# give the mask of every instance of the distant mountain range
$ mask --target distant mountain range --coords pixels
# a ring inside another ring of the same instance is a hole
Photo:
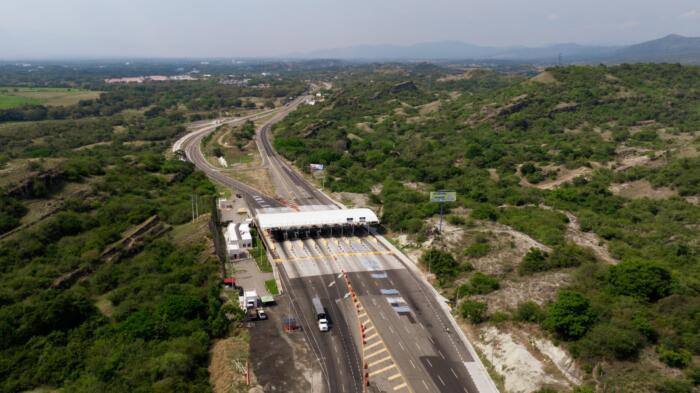
[[[673,34],[659,39],[628,46],[593,46],[574,44],[561,44],[539,47],[515,47],[501,48],[475,45],[454,41],[428,42],[404,46],[398,45],[363,45],[293,54],[289,57],[298,58],[314,58],[356,60],[397,60],[401,61],[416,60],[504,60],[556,63],[560,54],[566,63],[611,63],[634,62],[674,62],[700,64],[700,37],[687,37]]]

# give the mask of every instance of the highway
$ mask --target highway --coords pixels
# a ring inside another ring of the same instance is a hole
[[[464,335],[449,315],[444,304],[410,261],[380,236],[373,233],[363,235],[323,238],[292,239],[274,243],[270,251],[284,288],[291,298],[310,346],[316,354],[326,380],[325,391],[330,392],[363,392],[363,369],[366,365],[370,381],[375,392],[403,392],[426,393],[445,392],[494,393],[498,391]],[[282,108],[228,121],[233,123],[257,116],[272,116],[259,130],[256,139],[262,158],[272,177],[279,199],[292,202],[302,208],[308,205],[326,205],[327,210],[339,207],[332,199],[317,189],[276,153],[269,139],[272,125],[281,119],[301,102],[301,98]],[[182,147],[188,159],[211,178],[242,193],[254,210],[282,206],[279,201],[227,176],[207,162],[200,151],[201,139],[217,127],[217,123],[202,125],[183,138]],[[329,332],[319,333],[311,303],[312,297],[320,297],[330,316],[332,326]],[[362,312],[356,312],[343,275],[346,274],[359,299]],[[360,324],[368,330],[364,345],[360,337]]]
[[[222,173],[218,168],[210,164],[201,151],[201,140],[214,131],[223,124],[229,124],[233,125],[242,123],[248,120],[255,120],[296,107],[299,102],[293,102],[287,106],[232,119],[218,119],[206,122],[201,122],[190,128],[190,132],[174,143],[173,148],[174,152],[181,150],[184,151],[186,158],[207,175],[211,179],[232,189],[238,190],[244,195],[249,206],[253,208],[260,208],[279,207],[283,205],[274,198],[270,197],[247,185]]]

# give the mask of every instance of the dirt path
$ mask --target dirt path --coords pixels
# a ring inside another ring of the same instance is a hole
[[[566,238],[579,246],[590,248],[599,259],[611,264],[615,264],[619,262],[610,253],[606,243],[596,234],[592,232],[582,232],[578,218],[571,212],[556,210],[566,215],[569,221],[567,228]]]

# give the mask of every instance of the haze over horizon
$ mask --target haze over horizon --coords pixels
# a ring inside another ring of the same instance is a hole
[[[598,0],[563,4],[553,0],[535,0],[527,3],[511,0],[488,1],[484,0],[459,1],[437,0],[429,2],[413,0],[376,2],[361,0],[346,4],[334,4],[318,1],[285,2],[280,0],[223,3],[212,0],[204,0],[196,3],[180,0],[116,1],[65,0],[59,3],[49,0],[6,0],[0,22],[0,59],[134,57],[270,57],[357,45],[387,44],[408,45],[421,42],[456,41],[485,46],[539,46],[558,43],[609,45],[636,43],[673,33],[689,36],[700,36],[700,4],[691,0],[667,2],[621,0],[614,2]]]

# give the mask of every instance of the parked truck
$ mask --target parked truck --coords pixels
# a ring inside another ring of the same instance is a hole
[[[322,304],[320,298],[314,297],[312,300],[312,302],[318,323],[318,327],[321,332],[325,332],[329,330],[329,324],[325,309]]]
[[[259,298],[255,290],[251,290],[249,291],[245,291],[243,295],[239,297],[239,303],[242,310],[246,311],[246,319],[251,320],[258,319],[258,313],[257,311],[259,303]]]

